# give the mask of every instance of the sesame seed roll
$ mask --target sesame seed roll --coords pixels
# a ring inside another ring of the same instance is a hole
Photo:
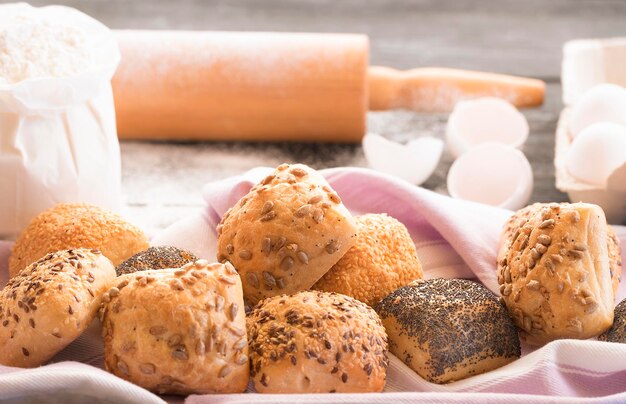
[[[134,254],[149,247],[145,234],[137,227],[127,222],[118,215],[95,206],[81,203],[68,203],[58,205],[37,215],[20,235],[13,246],[9,262],[9,268],[10,276],[15,276],[19,271],[47,254],[62,250],[81,248],[98,249],[115,265],[119,265],[123,261]]]
[[[373,306],[388,294],[398,288],[423,277],[422,267],[417,255],[416,248],[406,227],[399,221],[385,214],[367,214],[360,216],[356,216],[357,232],[356,242],[336,264],[314,285],[313,289],[324,291],[341,293],[355,298],[369,305]]]

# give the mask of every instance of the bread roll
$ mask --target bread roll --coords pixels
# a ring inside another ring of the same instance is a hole
[[[598,340],[603,341],[613,342],[620,343],[626,343],[626,299],[620,302],[615,308],[614,313],[614,320],[612,326],[606,331],[602,334],[598,336]]]
[[[12,278],[0,293],[0,364],[8,366],[23,367],[35,367],[43,364],[68,345],[81,334],[91,323],[97,312],[102,295],[108,288],[110,283],[115,277],[115,271],[111,262],[97,250],[76,249],[48,254]]]
[[[493,293],[480,284],[465,279],[433,279],[416,281],[395,291],[383,299],[376,307],[389,337],[390,351],[430,383],[447,383],[489,371],[508,364],[521,356],[520,344],[516,329],[505,308]]]
[[[191,252],[171,246],[154,246],[138,253],[129,258],[116,267],[116,273],[120,276],[124,274],[153,269],[179,268],[189,263],[199,259]]]
[[[592,204],[577,203],[573,204],[556,204],[534,205],[512,218],[505,229],[498,260],[498,279],[502,296],[516,324],[521,330],[520,336],[531,344],[542,344],[559,338],[571,338],[584,339],[596,336],[605,331],[613,323],[614,294],[612,284],[608,246],[611,241],[605,217],[601,208]]]
[[[555,208],[562,205],[566,206],[570,204],[564,204],[552,203],[548,204],[544,203],[535,203],[519,210],[513,214],[505,224],[503,234],[501,238],[499,253],[499,257],[503,257],[509,247],[507,240],[511,240],[512,236],[527,223],[531,216],[541,212],[544,208]],[[613,228],[610,225],[607,227],[608,239],[609,265],[611,272],[612,285],[614,293],[617,294],[617,290],[621,281],[622,264],[620,242]]]
[[[176,269],[148,270],[125,275],[118,278],[118,285],[104,294],[101,315],[103,326],[105,368],[117,376],[150,390],[163,394],[241,393],[246,389],[249,379],[248,349],[245,328],[245,317],[240,279],[231,264],[209,264],[203,259]]]
[[[394,290],[415,280],[423,277],[422,267],[417,255],[416,249],[408,231],[404,225],[395,219],[384,214],[367,214],[355,217],[357,228],[356,243],[346,253],[312,288],[318,290],[341,293],[355,298],[372,306]]]
[[[230,261],[241,275],[245,297],[252,305],[263,298],[308,289],[337,262],[354,243],[356,232],[354,220],[337,195],[322,176],[307,166],[299,164],[293,165],[283,164],[258,184],[232,208],[226,213],[218,227],[218,258],[219,262]]]
[[[147,238],[141,230],[125,221],[118,215],[92,205],[79,204],[60,204],[36,216],[18,238],[13,248],[9,261],[9,268],[10,276],[14,276],[25,267],[48,253],[74,248],[98,249],[116,265],[138,252],[148,248]]]
[[[363,303],[347,296],[333,293],[303,291],[290,296],[284,295],[265,299],[254,308],[247,320],[251,360],[251,373],[256,391],[262,393],[314,393],[381,392],[384,387],[388,363],[386,334],[380,320],[374,311]]]

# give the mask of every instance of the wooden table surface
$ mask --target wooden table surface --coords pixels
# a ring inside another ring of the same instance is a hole
[[[536,77],[547,81],[547,99],[541,108],[524,111],[530,125],[530,136],[523,149],[532,165],[535,179],[532,201],[564,201],[566,196],[555,189],[553,161],[554,134],[558,115],[562,107],[559,79],[562,43],[572,38],[625,36],[626,1],[594,0],[509,0],[489,1],[333,0],[245,0],[239,1],[197,0],[158,1],[142,0],[74,0],[51,2],[66,4],[84,11],[112,28],[237,30],[254,31],[356,32],[369,34],[371,41],[371,63],[401,68],[440,66],[481,70]],[[123,142],[121,146],[123,166],[123,190],[128,209],[138,224],[152,228],[161,228],[195,211],[202,204],[201,189],[204,183],[228,177],[260,165],[275,166],[283,162],[301,162],[316,168],[367,165],[360,145],[219,142],[201,143]],[[447,115],[418,114],[406,111],[368,113],[368,130],[402,142],[423,135],[443,137]],[[446,193],[445,178],[453,159],[446,151],[434,175],[423,185],[427,188]],[[32,5],[46,5],[49,1],[31,0]]]

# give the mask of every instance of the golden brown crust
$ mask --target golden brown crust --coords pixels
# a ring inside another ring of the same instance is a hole
[[[415,246],[405,226],[395,219],[384,214],[367,214],[355,217],[357,228],[356,242],[336,264],[314,285],[313,289],[344,294],[355,298],[371,306],[375,305],[384,297],[399,287],[404,286],[415,280],[423,277],[422,267],[417,255]]]
[[[547,204],[541,203],[534,203],[514,212],[505,223],[501,237],[501,240],[511,240],[514,234],[526,224],[532,216],[540,212],[541,210]],[[505,243],[501,242],[500,245],[499,255],[504,253],[510,247]],[[559,204],[552,204],[549,206],[555,206]]]
[[[21,367],[35,367],[44,363],[78,337],[91,323],[97,312],[101,297],[115,277],[115,271],[111,262],[96,250],[76,249],[47,255],[38,261],[33,263],[18,275],[12,278],[0,293],[0,364]]]
[[[230,261],[241,275],[245,298],[252,304],[266,297],[308,289],[337,262],[354,243],[356,232],[354,220],[337,195],[322,176],[307,166],[299,164],[291,165],[283,164],[258,184],[232,208],[226,213],[218,227],[218,262]]]
[[[608,236],[608,242],[609,264],[610,269],[614,294],[617,295],[617,291],[621,280],[622,267],[621,248],[620,241],[615,232],[612,226],[608,226],[607,232]]]
[[[533,344],[542,344],[555,339],[566,338],[584,339],[596,336],[609,328],[613,320],[614,295],[611,277],[608,247],[609,243],[608,228],[603,210],[596,205],[577,203],[573,204],[543,204],[522,210],[525,217],[517,228],[505,229],[498,260],[498,279],[502,296],[516,324],[521,330],[521,337]]]
[[[117,285],[104,294],[100,316],[103,323],[105,368],[112,373],[147,389],[163,394],[239,393],[245,391],[249,378],[248,351],[243,299],[240,279],[231,264],[209,264],[203,259],[176,269],[148,270],[120,276]]]
[[[264,393],[380,392],[384,388],[388,363],[387,352],[387,338],[380,320],[374,311],[363,303],[344,295],[323,292],[303,291],[290,296],[276,296],[262,301],[254,308],[247,320],[251,360],[251,372],[257,392]]]
[[[116,265],[138,252],[148,248],[148,243],[145,234],[138,228],[126,222],[119,216],[95,206],[81,203],[69,204],[58,205],[36,216],[18,238],[13,248],[9,261],[9,271],[11,277],[16,276],[19,271],[48,253],[74,248],[94,248],[99,250]]]
[[[376,307],[389,336],[390,351],[425,379],[435,383],[447,383],[489,371],[511,362],[520,357],[521,353],[519,340],[516,329],[505,308],[493,293],[480,284],[465,280],[440,278],[416,281],[393,292],[381,301]]]
[[[541,212],[541,210],[547,206],[553,207],[562,205],[567,206],[567,203],[563,204],[553,203],[548,204],[544,203],[535,203],[517,211],[509,218],[505,224],[501,238],[500,248],[498,256],[502,258],[510,246],[505,240],[511,241],[512,237],[516,231],[524,226],[532,216]],[[608,225],[608,241],[609,261],[614,295],[617,294],[617,290],[621,281],[622,262],[621,255],[620,242],[612,227]]]

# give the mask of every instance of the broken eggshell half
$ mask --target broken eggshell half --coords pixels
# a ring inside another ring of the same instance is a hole
[[[487,142],[499,142],[515,147],[519,147],[525,143],[529,133],[529,127],[526,118],[511,104],[503,99],[492,97],[485,97],[472,100],[462,101],[457,103],[447,122],[446,133],[447,144],[453,156],[458,157],[471,148]]]
[[[500,143],[493,142],[483,144],[470,149],[456,160],[450,168],[447,179],[448,192],[453,198],[468,200],[512,210],[516,210],[526,205],[531,195],[533,187],[533,176],[531,166],[523,153],[514,147]]]
[[[626,163],[626,126],[611,122],[598,122],[590,125],[585,128],[574,138],[567,155],[566,165],[568,173],[580,181],[605,189],[609,188],[609,178],[622,178],[624,174],[616,173],[618,171],[623,170]],[[619,188],[620,183],[612,185]]]
[[[375,170],[401,178],[413,184],[420,185],[431,176],[438,164],[442,154],[444,145],[442,140],[431,137],[423,137],[412,140],[405,145],[391,141],[377,134],[369,133],[363,139],[363,150],[370,167]]]

